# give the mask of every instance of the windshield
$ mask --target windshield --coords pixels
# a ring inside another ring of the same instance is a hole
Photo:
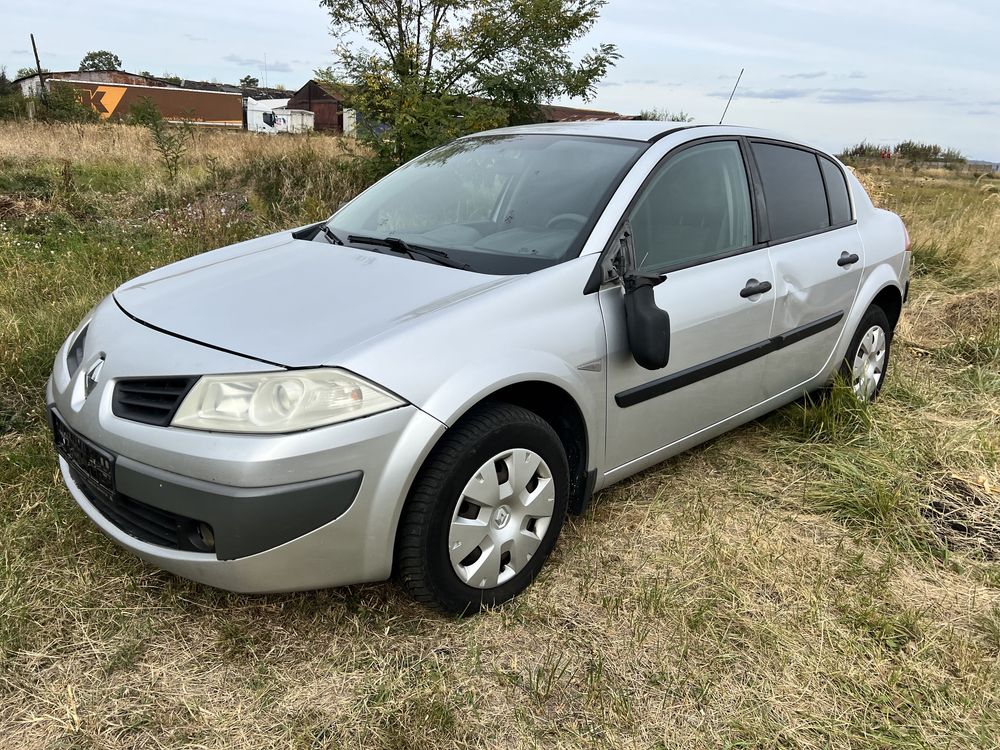
[[[464,139],[426,153],[383,179],[334,215],[328,225],[338,236],[374,239],[397,238],[410,245],[439,250],[474,271],[499,274],[527,273],[575,257],[611,194],[646,144],[602,138],[532,134],[491,136]],[[361,239],[347,243],[366,245]]]

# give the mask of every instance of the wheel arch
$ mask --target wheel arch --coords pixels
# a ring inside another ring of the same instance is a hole
[[[877,304],[876,300],[881,300],[887,304],[898,298],[894,320],[889,310],[885,312],[893,325],[898,322],[902,307],[902,294],[898,274],[889,264],[883,263],[874,267],[871,272],[864,280],[855,298],[855,302],[844,325],[836,350],[824,369],[824,376],[817,380],[821,383],[831,379],[845,356],[851,340],[864,314],[872,304]]]
[[[532,380],[507,385],[486,396],[475,405],[493,400],[513,404],[533,412],[549,423],[558,436],[566,452],[570,473],[569,503],[570,513],[580,513],[584,509],[593,490],[593,478],[588,471],[589,452],[588,427],[580,406],[566,390],[555,384],[546,381]]]
[[[898,322],[901,315],[903,302],[902,293],[896,285],[889,284],[877,292],[868,306],[875,305],[879,307],[884,311],[892,329],[894,330]]]
[[[465,402],[460,412],[456,412],[446,422],[448,428],[441,433],[426,453],[407,488],[406,496],[399,507],[393,532],[392,567],[395,572],[401,526],[401,520],[424,466],[434,454],[441,441],[466,415],[483,404],[492,402],[513,404],[533,412],[550,424],[566,450],[570,473],[569,513],[580,514],[585,509],[593,493],[597,472],[588,468],[591,452],[589,444],[590,431],[584,414],[576,398],[564,387],[546,379],[527,379],[498,385],[492,390],[482,393],[474,400]]]
[[[456,405],[447,417],[439,419],[451,428],[458,424],[467,414],[484,403],[499,402],[520,406],[536,414],[546,421],[558,435],[566,451],[571,475],[570,502],[571,512],[581,512],[589,499],[596,473],[588,470],[594,459],[592,441],[593,436],[578,396],[563,384],[546,375],[538,373],[531,376],[499,382]],[[447,434],[446,430],[427,454],[426,462],[442,438]]]

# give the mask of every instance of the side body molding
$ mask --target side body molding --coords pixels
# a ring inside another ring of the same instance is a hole
[[[629,389],[616,394],[615,401],[620,408],[627,408],[737,367],[793,344],[834,326],[842,320],[845,315],[844,311],[839,311],[726,355]]]

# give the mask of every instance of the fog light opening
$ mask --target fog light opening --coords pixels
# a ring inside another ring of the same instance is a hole
[[[197,522],[188,535],[189,540],[194,547],[200,551],[211,552],[215,550],[215,539],[213,530],[211,526],[204,522]]]

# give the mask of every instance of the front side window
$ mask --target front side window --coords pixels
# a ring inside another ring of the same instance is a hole
[[[765,196],[772,243],[822,230],[830,226],[826,194],[817,159],[814,153],[800,149],[767,143],[753,143],[753,149]]]
[[[733,140],[700,144],[686,149],[671,157],[646,187],[630,214],[637,265],[644,270],[664,270],[721,256],[753,245],[753,226],[748,181],[739,144]]]
[[[503,274],[525,273],[567,260],[579,253],[588,230],[611,193],[647,144],[606,138],[526,134],[467,138],[431,151],[389,175],[335,214],[328,226],[345,239],[352,235],[383,239],[390,237],[441,251],[475,271]]]

